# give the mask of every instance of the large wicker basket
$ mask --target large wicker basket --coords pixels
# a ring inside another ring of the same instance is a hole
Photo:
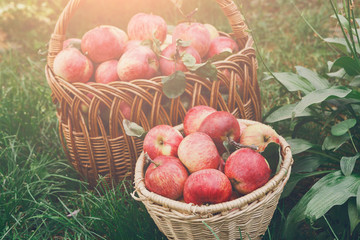
[[[147,165],[143,152],[140,156],[136,164],[135,175],[135,191],[132,195],[137,200],[142,201],[150,215],[160,230],[166,235],[168,239],[198,240],[209,239],[215,239],[214,233],[221,239],[250,239],[252,240],[259,239],[264,235],[271,220],[278,203],[279,198],[290,175],[292,162],[293,162],[290,147],[284,139],[280,136],[281,156],[282,156],[280,168],[276,174],[263,186],[248,194],[234,200],[223,203],[199,206],[169,199],[149,191],[145,188],[144,175]],[[258,122],[247,120],[238,120],[248,125],[253,124]],[[179,130],[183,130],[183,124],[174,127]]]
[[[45,73],[52,92],[52,98],[57,107],[57,115],[59,122],[59,131],[63,148],[70,162],[74,167],[91,185],[95,184],[99,175],[105,176],[109,179],[118,181],[128,177],[132,178],[136,160],[142,151],[142,140],[137,138],[124,135],[124,130],[122,122],[124,117],[119,109],[120,102],[124,101],[131,105],[132,112],[130,121],[135,122],[148,130],[152,127],[159,124],[168,124],[174,126],[182,122],[186,112],[191,107],[197,105],[208,105],[220,110],[231,112],[237,117],[255,120],[260,120],[261,114],[260,94],[257,79],[257,63],[254,49],[252,48],[253,40],[248,34],[243,18],[234,2],[230,0],[216,0],[228,19],[233,31],[232,36],[237,42],[241,50],[222,61],[215,62],[218,72],[218,81],[213,82],[192,73],[186,72],[186,91],[181,97],[174,99],[168,99],[162,92],[161,76],[148,80],[139,79],[128,82],[119,81],[108,84],[91,84],[75,83],[71,84],[60,77],[55,75],[52,69],[54,58],[62,49],[62,44],[66,37],[66,29],[72,16],[82,0],[70,0],[57,21],[54,32],[51,36]],[[100,108],[108,113],[108,119],[101,118],[98,113]],[[89,107],[88,115],[84,116],[79,109],[85,105]],[[187,97],[189,103],[188,107],[180,100]],[[88,98],[89,93],[93,95],[92,99]],[[241,89],[238,88],[241,81]]]

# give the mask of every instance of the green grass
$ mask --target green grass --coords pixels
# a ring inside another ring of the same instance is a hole
[[[0,240],[5,239],[147,239],[165,239],[149,216],[142,203],[133,200],[130,194],[133,190],[131,184],[125,183],[114,188],[105,189],[101,187],[89,189],[66,160],[60,144],[55,113],[55,107],[51,101],[51,92],[44,75],[45,56],[37,55],[38,48],[45,49],[48,38],[41,34],[33,34],[39,29],[35,27],[29,36],[22,33],[21,37],[9,36],[14,40],[18,40],[20,44],[26,42],[20,50],[3,52],[0,61],[0,236]],[[332,57],[327,46],[317,39],[290,2],[285,0],[256,0],[247,2],[243,1],[242,9],[257,42],[258,53],[272,71],[290,71],[297,65],[324,71],[325,62]],[[136,6],[139,1],[134,1],[102,15],[95,17],[95,10],[87,9],[84,5],[84,11],[79,10],[70,24],[68,36],[81,36],[86,28],[100,23],[124,25],[124,21],[135,11],[131,6]],[[300,1],[295,1],[296,5],[313,26],[325,36],[331,35],[330,6],[320,1],[312,0],[305,4]],[[228,21],[216,5],[215,1],[200,0],[195,3],[191,1],[184,1],[186,12],[199,7],[198,20],[214,24],[222,31],[229,31]],[[276,82],[260,82],[264,114],[272,107],[292,100]],[[264,239],[280,239],[285,216],[294,203],[288,204],[281,200]],[[160,13],[174,22],[180,18],[179,14],[174,14],[174,9],[161,7],[169,0],[161,0],[150,6],[145,4],[135,10],[139,11],[148,8],[155,13]],[[259,58],[259,81],[266,70]],[[68,214],[79,211],[76,215],[68,217]],[[55,9],[54,15],[59,15],[59,9]],[[19,23],[17,31],[23,31]],[[47,27],[39,27],[43,33]],[[100,13],[109,10],[100,8]],[[49,31],[45,36],[51,36]]]

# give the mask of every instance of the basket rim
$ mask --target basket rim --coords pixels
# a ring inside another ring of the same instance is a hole
[[[283,137],[279,135],[282,160],[279,171],[263,186],[250,193],[233,200],[221,203],[199,206],[192,203],[186,203],[170,199],[149,191],[145,186],[144,175],[144,170],[145,160],[143,151],[137,160],[135,168],[135,175],[134,179],[135,189],[132,195],[133,198],[140,201],[149,201],[167,208],[191,215],[204,215],[227,212],[235,208],[241,209],[256,201],[260,201],[267,195],[271,194],[276,188],[285,186],[285,182],[289,178],[293,161],[290,146]],[[265,125],[263,123],[255,121],[242,119],[238,119],[238,121],[250,125],[259,123]],[[173,127],[179,131],[183,129],[183,124]],[[139,197],[135,197],[136,193]]]

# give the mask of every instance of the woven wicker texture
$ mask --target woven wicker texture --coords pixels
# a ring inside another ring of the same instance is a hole
[[[66,29],[72,16],[79,6],[81,0],[70,0],[60,16],[50,40],[48,54],[48,63],[45,69],[47,80],[52,92],[52,98],[57,107],[57,115],[59,122],[59,129],[62,145],[68,159],[75,168],[91,185],[95,184],[99,174],[105,176],[110,180],[118,181],[126,177],[133,177],[135,162],[141,153],[142,141],[136,138],[125,135],[122,123],[124,117],[121,112],[119,106],[122,100],[131,105],[132,112],[130,121],[138,123],[147,130],[158,124],[168,124],[174,126],[182,123],[186,111],[191,107],[197,105],[207,105],[217,109],[233,113],[236,117],[255,120],[261,120],[261,111],[260,94],[256,76],[257,64],[255,51],[252,47],[253,41],[247,32],[247,28],[240,13],[233,1],[225,0],[216,0],[228,19],[233,31],[231,35],[237,42],[241,50],[222,61],[215,62],[218,72],[218,81],[213,82],[191,73],[186,73],[186,91],[181,97],[174,99],[167,98],[162,91],[161,76],[148,80],[139,79],[128,82],[113,82],[109,84],[97,84],[69,83],[54,74],[52,70],[54,58],[62,49],[62,43],[65,39]],[[80,111],[83,108],[88,108],[87,112]],[[93,98],[89,98],[89,94],[93,95]]]
[[[280,143],[282,159],[279,171],[262,187],[246,195],[234,200],[218,204],[207,205],[199,206],[169,199],[156,194],[147,190],[144,181],[144,176],[146,168],[146,161],[143,152],[136,163],[135,176],[135,191],[133,194],[134,199],[142,201],[154,221],[160,230],[170,239],[182,239],[186,240],[205,239],[215,239],[215,236],[203,222],[205,222],[216,234],[221,239],[240,239],[240,228],[242,239],[260,239],[265,232],[271,220],[281,194],[290,174],[293,161],[290,147],[284,139],[280,136]],[[255,121],[245,120],[238,120],[248,125],[256,123]],[[180,125],[175,127],[181,131],[184,126]]]

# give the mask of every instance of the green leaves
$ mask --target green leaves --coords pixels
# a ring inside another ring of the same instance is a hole
[[[292,92],[297,91],[301,91],[305,94],[307,94],[316,89],[312,86],[312,85],[307,79],[303,78],[296,74],[288,72],[280,72],[278,73],[273,73],[274,76],[276,80],[282,84],[288,91]],[[273,77],[269,77],[264,79],[265,80],[271,79]]]
[[[270,114],[266,117],[265,122],[270,123],[272,123],[288,119],[291,119],[293,116],[294,109],[296,105],[297,104],[288,104],[290,105],[285,105],[276,110]],[[312,116],[312,113],[310,109],[306,108],[304,111],[298,114],[297,113],[297,117],[305,117]]]
[[[123,122],[123,126],[125,130],[125,133],[129,136],[140,137],[144,137],[146,135],[146,131],[140,126],[137,124],[126,119],[124,119]]]
[[[324,150],[332,150],[336,151],[339,148],[346,142],[351,139],[349,134],[345,134],[341,136],[333,136],[331,135],[326,137],[323,143],[322,148]]]
[[[280,164],[280,145],[273,142],[270,142],[266,147],[262,153],[261,151],[261,155],[268,161],[270,168],[274,174],[279,170]]]
[[[295,155],[299,153],[303,152],[313,147],[314,145],[308,141],[303,139],[286,139],[286,140],[289,144],[291,147],[291,151],[293,155]]]
[[[210,79],[212,81],[216,81],[217,79],[217,70],[216,66],[211,63],[212,62],[207,61],[207,62],[199,64],[195,64],[194,66],[187,66],[188,70],[195,73],[200,76],[206,78]]]
[[[298,223],[305,219],[308,219],[313,222],[323,216],[330,209],[334,206],[343,204],[351,197],[356,196],[360,183],[360,176],[355,175],[345,176],[339,171],[328,174],[315,183],[312,188],[308,191],[291,211],[288,216],[285,227],[285,233],[286,239],[292,239],[293,234],[295,234],[296,227]]]
[[[356,124],[356,120],[354,119],[347,119],[331,127],[331,134],[334,136],[341,136],[348,132],[350,128],[354,127]]]
[[[342,173],[346,176],[350,176],[352,173],[355,166],[356,160],[360,157],[360,153],[359,153],[352,157],[342,157],[340,161],[340,165]]]
[[[185,90],[186,86],[186,80],[184,72],[180,71],[176,71],[176,72],[166,77],[162,78],[163,87],[163,91],[166,96],[170,98],[176,98],[182,95],[182,94]]]
[[[343,98],[347,96],[352,90],[345,87],[339,86],[334,86],[336,87],[332,87],[325,89],[316,90],[310,93],[304,97],[302,99],[296,106],[294,109],[294,116],[296,116],[301,113],[309,106],[313,104],[320,103],[332,97],[333,98]]]
[[[348,203],[348,213],[350,225],[350,233],[352,234],[356,227],[360,222],[360,214],[358,210],[359,208],[359,206],[357,206],[356,201],[360,199],[360,197],[358,193],[356,198],[357,199],[350,199]],[[357,192],[359,193],[360,191]]]
[[[311,70],[301,66],[297,66],[294,68],[296,68],[298,75],[308,80],[314,88],[318,90],[320,89],[324,89],[330,87],[330,83],[325,78],[321,76],[317,73]]]
[[[360,69],[359,62],[352,58],[348,56],[344,56],[339,58],[334,62],[333,67],[336,66],[340,67],[345,69],[346,73],[351,76],[359,75],[360,73]]]

